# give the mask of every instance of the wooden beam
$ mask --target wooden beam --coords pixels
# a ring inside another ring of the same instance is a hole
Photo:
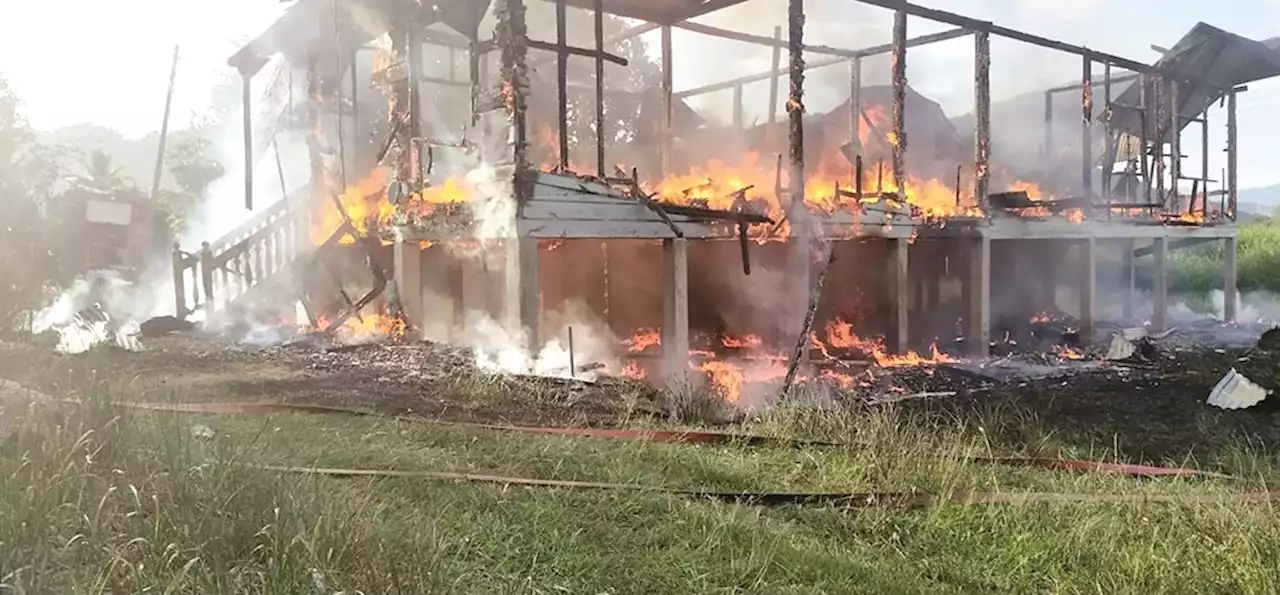
[[[557,52],[556,56],[557,76],[557,97],[558,163],[561,168],[568,169],[569,159],[568,100],[567,92],[568,70],[567,19],[567,6],[565,0],[556,0],[556,26]]]
[[[775,146],[775,140],[772,136],[777,114],[777,108],[782,46],[774,45],[772,54],[771,69],[769,77],[770,87],[768,104],[766,133],[769,137],[769,147]],[[782,30],[780,26],[774,26],[774,40],[781,40]]]
[[[905,156],[907,145],[905,126],[905,107],[907,80],[906,75],[907,12],[899,10],[895,12],[893,30],[893,46],[891,62],[892,80],[892,130],[890,139],[892,147],[891,157],[894,188],[901,193],[905,192],[906,173],[905,168]]]
[[[1225,86],[1189,77],[1178,72],[1110,54],[997,25],[989,21],[984,21],[945,11],[923,7],[900,0],[855,0],[859,2],[895,11],[900,10],[910,15],[975,31],[985,31],[994,35],[1049,49],[1052,49],[1080,56],[1088,56],[1097,61],[1110,63],[1133,71],[1160,76],[1172,80],[1203,85],[1223,91],[1228,90]]]
[[[605,61],[626,67],[629,63],[628,60],[619,56],[604,51],[600,49],[589,49],[572,46],[566,46],[565,51],[570,55],[591,58],[600,58]],[[560,52],[560,46],[556,44],[530,39],[526,43],[529,48],[545,51],[556,52]]]
[[[1081,159],[1081,175],[1082,191],[1085,197],[1092,197],[1093,143],[1092,145],[1093,119],[1092,59],[1085,55],[1082,59],[1082,75],[1081,96],[1082,118],[1080,125]]]
[[[769,37],[739,32],[691,22],[684,22],[672,25],[677,28],[713,37],[755,44],[780,49],[788,47],[789,41],[775,37]],[[860,51],[821,45],[804,45],[805,52],[816,54],[838,56],[848,58],[855,58],[860,57]]]
[[[979,31],[975,36],[975,81],[974,85],[975,103],[974,205],[986,211],[988,196],[991,124],[990,119],[991,98],[990,93],[990,53],[989,34]]]
[[[731,88],[736,85],[766,80],[790,72],[776,68],[771,71],[740,77],[734,79],[693,88],[675,93],[676,98],[684,98]],[[908,48],[954,39],[968,35],[973,32],[963,29],[956,29],[922,36],[907,41]],[[857,51],[857,57],[865,58],[892,52],[892,43],[874,46]],[[806,63],[805,70],[846,63],[850,58],[844,57],[833,57]]]
[[[688,20],[725,8],[739,4],[746,0],[706,0],[705,2],[697,3],[685,10],[672,15],[665,23],[673,25],[680,22]]]
[[[662,110],[660,126],[660,150],[661,172],[664,177],[672,174],[673,126],[673,110],[672,70],[673,64],[672,31],[670,26],[662,26],[661,31],[661,58],[662,80],[661,84],[662,104]]]
[[[603,25],[604,17],[603,0],[594,0],[594,30],[596,46],[595,65],[595,79],[596,137],[597,175],[602,178],[606,176],[605,155],[605,142],[606,132],[604,123],[605,119],[604,59],[605,55]]]
[[[1233,90],[1227,94],[1227,167],[1226,177],[1228,209],[1228,216],[1233,220],[1237,218],[1238,196],[1238,135],[1237,112],[1237,92]]]

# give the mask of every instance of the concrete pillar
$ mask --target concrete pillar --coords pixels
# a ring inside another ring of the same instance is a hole
[[[492,315],[488,301],[490,281],[484,258],[479,256],[459,258],[459,297],[456,304],[457,317],[463,329],[469,324],[467,318],[470,312],[478,312]]]
[[[1223,320],[1227,323],[1237,323],[1238,289],[1238,279],[1237,260],[1238,238],[1233,237],[1224,239],[1224,301]]]
[[[524,332],[527,339],[527,347],[536,350],[541,346],[541,341],[539,325],[541,313],[539,275],[538,241],[533,238],[513,238],[504,241],[505,261],[503,281],[503,318],[508,333]]]
[[[886,338],[886,347],[892,352],[899,353],[907,351],[909,339],[909,319],[911,302],[910,279],[908,264],[908,242],[904,239],[890,239],[887,277],[890,300],[891,321]]]
[[[393,280],[395,284],[395,291],[406,319],[420,327],[423,315],[422,290],[422,250],[417,242],[408,242],[402,241],[394,244],[393,251]]]
[[[663,322],[661,328],[661,343],[663,355],[663,376],[666,382],[673,383],[681,382],[687,375],[689,352],[688,277],[687,239],[682,238],[665,238],[662,245],[663,261]]]
[[[1080,336],[1086,343],[1091,342],[1096,326],[1096,284],[1097,280],[1096,269],[1096,241],[1093,237],[1080,242],[1081,249],[1080,262],[1081,269],[1079,309],[1080,327]]]
[[[1163,331],[1166,327],[1168,309],[1167,260],[1168,247],[1166,238],[1158,237],[1153,240],[1153,311],[1150,321],[1153,330]]]
[[[421,273],[420,296],[422,312],[420,318],[414,319],[421,331],[422,338],[433,341],[446,342],[450,340],[450,332],[454,325],[455,304],[449,281],[449,266],[451,258],[444,246],[437,244],[420,251],[421,257]]]
[[[1038,299],[1035,306],[1037,313],[1044,312],[1052,314],[1057,310],[1057,289],[1058,261],[1064,255],[1059,251],[1060,247],[1058,242],[1047,240],[1029,243],[1039,249],[1037,256],[1040,269]]]
[[[969,260],[965,282],[968,287],[968,324],[967,341],[974,357],[985,357],[989,354],[991,313],[990,305],[991,299],[991,240],[985,235],[972,242],[969,252]]]
[[[1129,319],[1134,315],[1135,287],[1135,260],[1134,253],[1136,241],[1132,238],[1121,239],[1122,265],[1122,314],[1124,318]]]

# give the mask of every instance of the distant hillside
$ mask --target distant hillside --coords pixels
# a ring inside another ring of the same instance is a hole
[[[1280,206],[1280,184],[1270,186],[1240,190],[1238,196],[1240,211],[1271,212]]]

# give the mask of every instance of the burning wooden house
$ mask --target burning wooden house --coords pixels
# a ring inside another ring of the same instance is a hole
[[[1243,38],[1206,34],[1152,65],[897,0],[861,0],[895,12],[891,44],[855,49],[806,44],[803,1],[789,0],[784,38],[756,36],[707,26],[691,20],[743,0],[519,0],[414,2],[401,0],[299,0],[272,29],[231,58],[247,80],[278,54],[307,83],[303,114],[308,126],[313,176],[307,197],[269,208],[226,249],[267,277],[285,269],[308,242],[300,232],[327,218],[310,244],[351,240],[392,246],[392,300],[423,335],[445,341],[467,334],[469,313],[488,312],[531,351],[566,333],[565,303],[580,303],[624,340],[621,353],[660,349],[663,377],[683,375],[697,351],[756,350],[774,377],[808,358],[809,350],[861,346],[879,356],[922,348],[959,325],[971,352],[984,355],[992,333],[992,303],[1033,313],[1051,307],[1057,284],[1052,269],[1068,247],[1078,247],[1078,315],[1087,329],[1096,315],[1096,246],[1115,242],[1131,262],[1137,241],[1156,259],[1154,326],[1165,323],[1165,256],[1171,247],[1212,239],[1227,241],[1227,317],[1234,316],[1235,97],[1245,82],[1276,74],[1274,53],[1233,51],[1251,66],[1225,70],[1187,57],[1207,47],[1253,47]],[[1081,56],[1079,184],[1057,199],[991,166],[990,39],[992,35]],[[1184,128],[1221,97],[1227,101],[1229,171],[1221,187],[1227,206],[1216,213],[1183,210],[1177,182],[1184,179],[1177,150]],[[933,103],[907,87],[909,47],[971,39],[975,70],[973,131],[956,131]],[[774,47],[788,55],[769,72],[680,92],[673,86],[673,30]],[[806,118],[804,71],[840,65],[850,69],[850,99],[827,115]],[[344,142],[342,105],[383,100],[390,106],[384,136],[371,143]],[[681,100],[718,89],[735,89],[732,134],[707,124]],[[741,86],[753,80],[772,80],[770,119],[785,112],[786,121],[744,130]],[[1135,178],[1141,200],[1116,196],[1115,172],[1125,138],[1137,138],[1144,174]],[[863,86],[861,60],[885,53],[893,58],[890,86]],[[351,65],[362,51],[375,53],[374,93]],[[911,38],[908,17],[949,24],[954,30]],[[652,30],[659,34],[656,63],[634,41]],[[252,174],[257,144],[246,121],[246,169]],[[381,165],[371,176],[352,174],[360,160]],[[883,343],[857,340],[861,336],[882,335]],[[1125,90],[1122,76],[1141,83]]]

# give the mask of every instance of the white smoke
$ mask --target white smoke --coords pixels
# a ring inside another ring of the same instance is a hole
[[[544,320],[549,339],[537,346],[532,346],[527,335],[523,330],[511,332],[486,312],[470,310],[466,313],[464,331],[455,341],[460,344],[474,349],[477,368],[496,373],[529,374],[565,378],[594,378],[600,370],[616,371],[620,369],[612,350],[618,339],[608,330],[607,323],[591,312],[589,307],[580,301],[574,300],[567,303],[563,310],[548,313]],[[578,371],[589,364],[603,367],[586,371]],[[568,338],[572,331],[572,345]]]

